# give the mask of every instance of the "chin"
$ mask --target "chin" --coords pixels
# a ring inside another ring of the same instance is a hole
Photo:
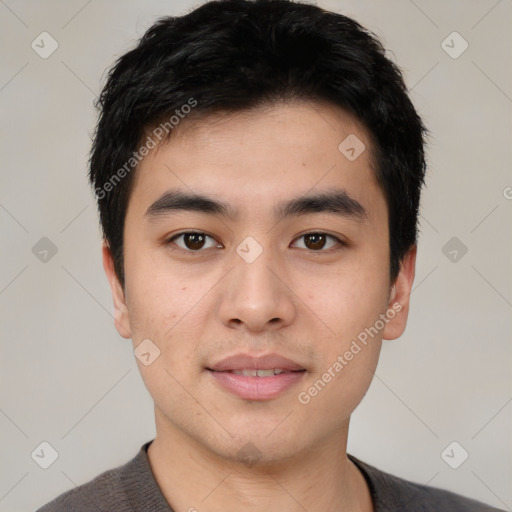
[[[236,463],[241,463],[245,466],[257,468],[264,468],[267,466],[277,466],[298,455],[302,450],[300,444],[300,440],[296,439],[289,431],[283,429],[280,436],[276,433],[269,435],[272,429],[265,429],[264,432],[258,432],[253,429],[248,428],[243,431],[243,435],[237,434],[233,438],[213,439],[203,439],[203,443],[210,452],[231,462]]]

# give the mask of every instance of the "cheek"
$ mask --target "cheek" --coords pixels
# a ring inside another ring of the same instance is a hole
[[[154,385],[171,380],[172,385],[176,384],[169,374],[185,384],[198,364],[197,350],[199,350],[197,340],[202,339],[205,322],[205,314],[214,307],[208,301],[207,291],[211,286],[208,280],[203,278],[192,281],[184,274],[164,262],[155,265],[155,258],[142,258],[143,251],[138,255],[132,255],[126,264],[128,278],[126,284],[128,309],[134,349],[144,340],[149,339],[154,343],[160,352],[159,357],[149,367],[138,362],[142,376],[148,387],[159,388]]]
[[[316,278],[307,280],[302,286],[309,290],[307,294],[308,305],[311,311],[328,327],[329,335],[339,340],[336,344],[340,350],[346,342],[355,337],[366,328],[371,327],[386,309],[388,292],[387,268],[380,268],[376,265],[366,265],[362,263],[357,263],[351,266],[347,266],[337,272],[320,279]]]
[[[134,340],[134,349],[143,340],[149,339],[154,342],[153,349],[157,355],[151,365],[145,365],[141,359],[137,358],[137,364],[145,385],[156,404],[164,410],[183,407],[190,407],[190,399],[198,383],[198,377],[202,370],[199,364],[198,345],[197,340],[201,338],[202,329],[201,323],[193,311],[187,314],[187,309],[180,302],[171,304],[167,303],[165,310],[151,309],[151,304],[144,303],[138,310]]]
[[[163,335],[168,331],[185,315],[188,302],[186,298],[189,292],[187,285],[177,272],[173,272],[169,266],[161,257],[156,258],[154,252],[147,247],[137,249],[127,239],[125,254],[126,297],[134,343],[146,338],[161,340]]]
[[[334,409],[338,411],[340,417],[350,414],[366,393],[371,382],[378,362],[382,341],[381,314],[386,312],[388,293],[388,266],[381,254],[376,249],[365,258],[361,257],[351,265],[348,265],[333,278],[325,281],[325,289],[311,296],[312,309],[322,312],[324,321],[330,328],[331,332],[328,338],[320,342],[323,363],[312,378],[316,388],[322,389],[315,400],[315,406],[320,414],[327,414]]]

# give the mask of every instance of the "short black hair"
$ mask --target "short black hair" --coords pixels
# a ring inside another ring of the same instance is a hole
[[[89,177],[97,198],[104,239],[111,251],[116,274],[124,289],[123,240],[124,221],[134,176],[144,145],[149,147],[148,131],[160,125],[165,128],[165,141],[180,118],[201,119],[209,114],[243,111],[279,102],[296,100],[329,102],[351,113],[370,132],[376,177],[388,206],[390,249],[390,281],[394,282],[399,272],[401,260],[416,242],[420,195],[426,171],[424,148],[427,131],[408,96],[401,71],[386,55],[383,46],[374,34],[349,17],[325,10],[315,5],[284,0],[216,0],[207,2],[183,16],[159,18],[145,33],[135,48],[120,57],[109,71],[105,85],[96,103],[99,114],[91,152]]]

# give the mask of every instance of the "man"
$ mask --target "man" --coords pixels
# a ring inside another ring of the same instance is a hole
[[[91,157],[90,177],[98,203],[104,236],[103,263],[113,294],[116,328],[122,337],[132,339],[139,369],[154,402],[157,435],[130,461],[59,497],[39,511],[295,511],[480,511],[496,509],[452,493],[412,483],[385,473],[346,452],[350,416],[367,391],[377,365],[382,339],[397,339],[405,330],[415,271],[418,209],[425,172],[424,141],[426,130],[409,99],[399,69],[387,59],[378,40],[351,19],[313,6],[284,0],[225,0],[206,4],[181,17],[159,19],[134,48],[118,60],[99,99],[100,115]]]

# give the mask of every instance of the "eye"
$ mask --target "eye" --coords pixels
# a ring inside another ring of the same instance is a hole
[[[222,247],[222,245],[217,243],[214,238],[203,232],[195,232],[191,231],[177,234],[168,240],[168,244],[174,243],[179,248],[187,252],[199,252],[204,249],[215,247]],[[336,237],[327,233],[313,232],[299,236],[296,240],[305,240],[298,247],[302,249],[307,249],[314,252],[326,252],[337,245],[342,246],[349,245]],[[297,248],[297,242],[293,245]]]
[[[298,248],[303,248],[318,252],[327,252],[326,250],[322,251],[324,249],[330,249],[337,245],[346,246],[347,244],[335,236],[324,233],[317,232],[313,232],[302,235],[298,238],[296,240],[304,239],[303,246]]]
[[[184,232],[174,236],[168,240],[168,243],[174,243],[180,248],[186,251],[191,252],[198,252],[202,249],[213,247],[220,247],[213,238],[205,233],[201,232]],[[207,239],[211,240],[210,245],[208,245]],[[181,243],[178,243],[177,240],[180,240]]]

